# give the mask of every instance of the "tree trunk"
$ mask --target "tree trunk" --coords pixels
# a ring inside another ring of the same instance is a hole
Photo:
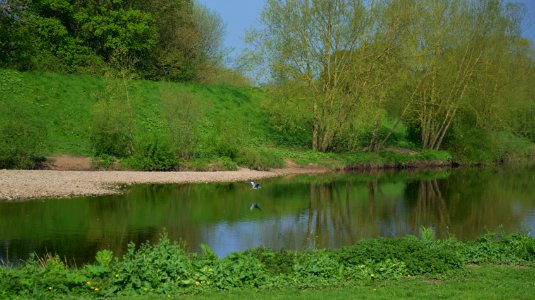
[[[374,128],[372,134],[372,135],[368,149],[371,152],[377,152],[378,148],[377,141],[379,132],[380,124],[380,117],[377,117],[375,121],[374,122]]]
[[[313,151],[317,151],[318,149],[318,107],[317,98],[314,98],[313,111],[313,126],[312,149]]]

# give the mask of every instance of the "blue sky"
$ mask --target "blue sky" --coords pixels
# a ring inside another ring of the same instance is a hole
[[[226,26],[226,31],[224,39],[224,47],[235,50],[231,54],[231,58],[235,58],[245,46],[245,42],[243,40],[246,30],[256,25],[265,1],[263,0],[196,0],[200,3],[203,4],[211,10],[218,13],[222,18]],[[535,0],[517,0],[513,2],[519,2],[525,4],[528,14],[524,23],[524,36],[531,39],[535,46]]]
[[[203,4],[212,11],[218,13],[223,20],[226,26],[224,41],[224,47],[235,51],[231,53],[232,58],[236,57],[246,45],[244,41],[244,36],[247,30],[256,25],[265,2],[264,0],[197,0],[197,2]]]

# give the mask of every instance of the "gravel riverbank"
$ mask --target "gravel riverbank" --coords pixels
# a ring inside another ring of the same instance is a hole
[[[120,185],[160,183],[192,183],[215,182],[227,182],[253,180],[287,175],[325,172],[325,169],[295,168],[286,168],[267,171],[258,171],[246,169],[240,169],[236,171],[196,172],[149,172],[127,171],[66,171],[44,170],[0,170],[0,201],[12,201],[36,198],[53,198],[79,196],[100,195],[121,193]]]

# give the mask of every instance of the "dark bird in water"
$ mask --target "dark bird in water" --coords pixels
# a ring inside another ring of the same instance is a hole
[[[248,182],[250,183],[252,189],[260,189],[261,187],[259,183],[256,183],[252,181]]]
[[[250,207],[250,210],[258,209],[261,210],[261,209],[258,203],[252,203]]]

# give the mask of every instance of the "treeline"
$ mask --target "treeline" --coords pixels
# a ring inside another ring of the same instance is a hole
[[[90,0],[2,0],[0,4],[0,68],[82,74],[101,75],[110,69],[118,70],[127,69],[139,78],[157,80],[211,82],[215,80],[214,73],[220,73],[233,78],[237,76],[223,66],[222,61],[224,54],[221,43],[224,27],[220,17],[192,0],[106,0],[102,1]]]
[[[504,158],[510,152],[526,152],[526,140],[535,141],[535,87],[531,79],[535,77],[535,62],[532,44],[521,36],[521,25],[525,10],[521,5],[499,0],[364,1],[342,0],[268,0],[261,18],[263,27],[250,35],[253,48],[245,57],[261,66],[257,72],[269,80],[269,86],[276,96],[269,107],[272,120],[288,142],[308,146],[320,151],[346,151],[363,150],[378,151],[395,142],[397,132],[407,135],[410,143],[401,146],[429,149],[448,149],[458,157],[470,160],[491,160]]]

